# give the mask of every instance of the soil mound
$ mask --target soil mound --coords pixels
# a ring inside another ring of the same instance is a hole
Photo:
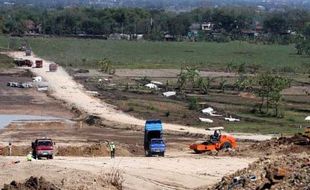
[[[258,190],[269,189],[287,189],[296,190],[303,189],[307,190],[310,189],[310,139],[300,134],[298,134],[292,137],[282,137],[280,138],[253,144],[247,147],[234,151],[235,155],[249,156],[253,155],[254,156],[260,155],[261,157],[259,160],[251,164],[248,168],[238,171],[231,175],[223,177],[221,182],[218,183],[210,189],[234,189],[238,190],[245,189],[254,189]]]
[[[38,178],[32,176],[23,183],[18,183],[15,181],[13,181],[9,184],[5,184],[2,190],[60,190],[60,188],[49,182],[42,177]]]
[[[292,137],[282,137],[278,139],[274,139],[257,143],[253,144],[249,146],[238,149],[237,148],[236,155],[244,156],[257,155],[265,156],[263,155],[282,154],[299,153],[306,152],[310,153],[310,139],[300,134],[298,134]]]
[[[264,157],[253,163],[247,168],[239,171],[231,175],[222,178],[222,181],[217,184],[210,189],[234,189],[238,190],[245,189],[255,189],[259,190],[268,189],[289,189],[293,190],[306,189],[310,189],[310,174],[310,155],[306,153],[301,154],[283,155],[280,156]]]
[[[86,145],[82,146],[66,146],[58,147],[57,151],[56,156],[81,156],[85,157],[102,156],[109,156],[110,154],[110,152],[106,144],[101,144],[97,143],[99,144]],[[132,156],[132,153],[131,153],[125,148],[118,146],[116,150],[116,156]]]

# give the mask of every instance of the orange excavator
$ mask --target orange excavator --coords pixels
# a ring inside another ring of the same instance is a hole
[[[190,145],[190,149],[194,150],[195,153],[203,153],[209,151],[218,151],[224,149],[234,149],[237,147],[237,143],[235,138],[229,135],[222,135],[220,131],[219,130],[215,130],[213,135],[210,136],[210,140],[200,143],[197,143]]]

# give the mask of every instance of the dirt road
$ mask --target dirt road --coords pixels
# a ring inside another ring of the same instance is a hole
[[[144,126],[145,120],[138,119],[118,110],[113,106],[101,101],[98,99],[87,94],[83,86],[74,81],[70,75],[61,67],[58,67],[58,72],[49,72],[49,67],[50,61],[44,60],[43,68],[31,68],[31,71],[37,75],[42,77],[49,83],[49,87],[51,91],[51,95],[58,99],[63,101],[84,111],[89,114],[96,115],[106,120],[128,125],[129,124],[137,126],[141,128]],[[212,132],[197,128],[191,127],[172,124],[164,124],[165,130],[168,130],[182,132],[203,134],[210,135]],[[241,139],[264,140],[270,139],[272,137],[270,135],[266,135],[234,134],[235,137]],[[7,55],[14,58],[18,58],[29,59],[35,62],[36,59],[42,59],[34,55],[26,57],[24,52],[8,52]]]
[[[32,73],[28,72],[18,69],[11,69],[0,73],[0,114],[10,114],[17,115],[15,114],[27,115],[50,116],[59,117],[63,118],[70,119],[74,116],[66,107],[62,105],[62,102],[48,96],[44,93],[38,91],[34,88],[14,88],[7,86],[7,82],[31,82],[32,78],[31,77]],[[1,129],[1,123],[0,126]]]
[[[191,189],[210,185],[220,180],[222,176],[232,173],[237,170],[247,167],[249,163],[253,161],[253,159],[203,157],[195,155],[191,155],[186,157],[170,156],[169,155],[165,158],[126,157],[111,159],[106,157],[102,158],[64,157],[56,157],[54,161],[40,160],[35,160],[31,162],[27,162],[24,157],[6,157],[0,160],[0,184],[7,183],[13,180],[21,181],[32,176],[42,176],[58,186],[63,185],[64,189],[81,189],[82,186],[87,187],[83,189],[102,189],[95,180],[103,173],[111,172],[112,169],[118,169],[123,172],[125,189]],[[10,162],[18,160],[22,162],[14,165]]]

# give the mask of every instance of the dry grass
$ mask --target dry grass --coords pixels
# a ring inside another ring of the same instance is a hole
[[[97,181],[97,182],[101,182],[102,186],[112,186],[116,189],[119,190],[123,190],[123,184],[125,180],[123,174],[124,176],[124,172],[118,168],[110,168],[112,169],[108,172],[102,172],[102,173]]]

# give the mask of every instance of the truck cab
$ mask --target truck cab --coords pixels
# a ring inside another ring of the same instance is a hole
[[[166,148],[166,145],[164,140],[163,139],[163,129],[161,120],[147,120],[145,126],[144,141],[144,145],[145,155],[147,156],[151,156],[155,155],[164,156]]]
[[[42,139],[37,139],[33,142],[32,143],[32,153],[35,159],[39,159],[43,157],[46,157],[48,159],[53,159],[54,155],[54,147],[55,143],[50,139],[44,138]]]

